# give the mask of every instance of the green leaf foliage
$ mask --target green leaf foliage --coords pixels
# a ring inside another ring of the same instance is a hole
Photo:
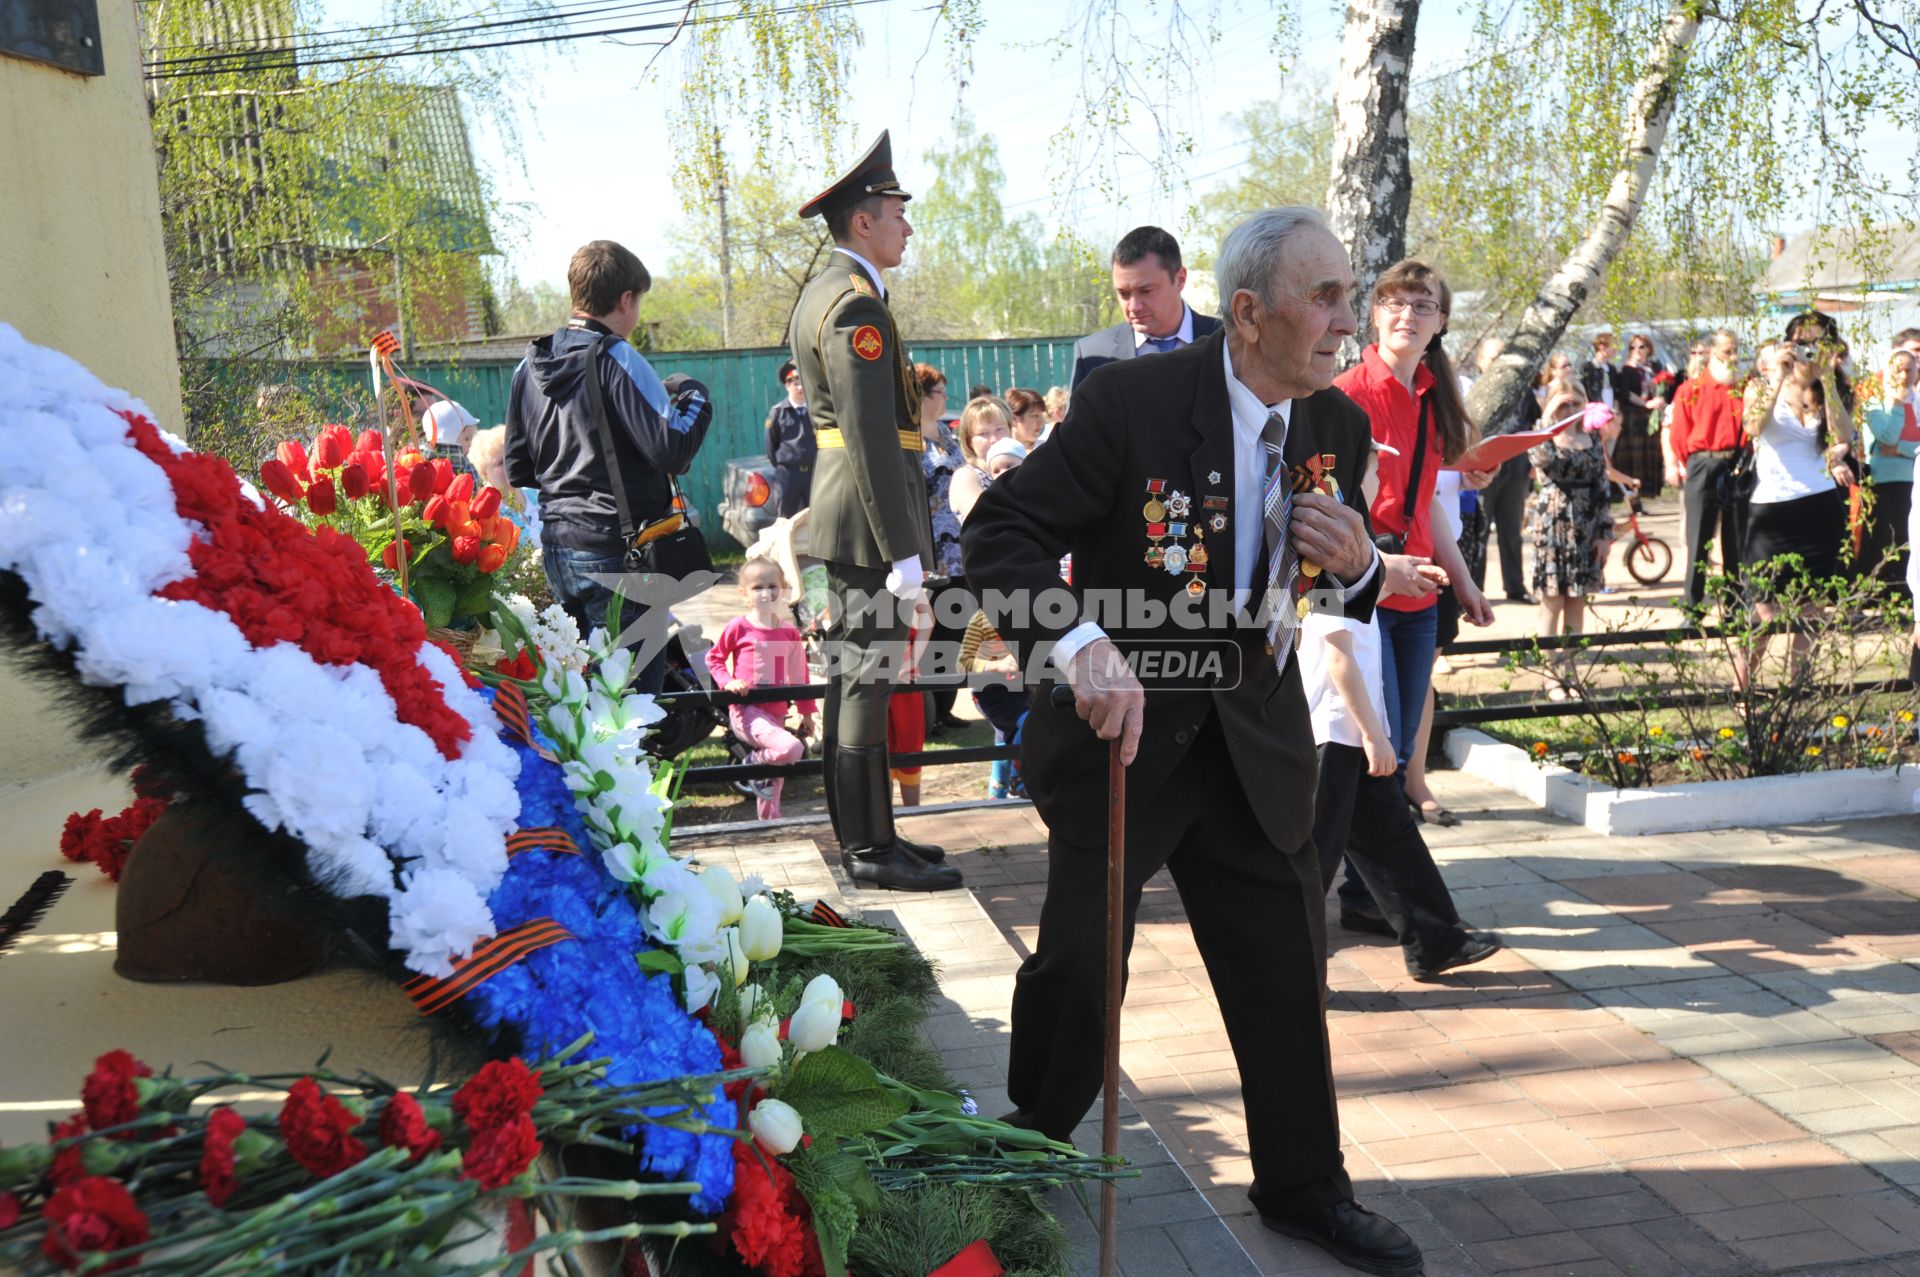
[[[818,1138],[809,1147],[797,1149],[784,1160],[812,1210],[812,1220],[821,1248],[825,1270],[833,1274],[846,1271],[849,1245],[857,1232],[860,1216],[880,1209],[881,1195],[863,1161]]]
[[[907,1112],[908,1099],[882,1083],[873,1065],[841,1047],[828,1047],[801,1057],[778,1096],[800,1113],[805,1130],[818,1141],[861,1134],[894,1121]]]
[[[1008,1273],[1023,1277],[1072,1273],[1072,1250],[1063,1227],[1029,1191],[962,1184],[945,1184],[884,1194],[879,1209],[867,1218],[853,1241],[849,1255],[855,1271],[875,1277],[923,1277],[977,1240],[986,1240]]]
[[[418,579],[411,584],[411,591],[423,614],[428,628],[442,628],[449,625],[454,615],[457,596],[455,589],[450,583],[439,579]]]

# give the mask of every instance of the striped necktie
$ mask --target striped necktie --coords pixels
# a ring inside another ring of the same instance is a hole
[[[1266,630],[1267,645],[1279,670],[1284,671],[1299,622],[1293,600],[1293,585],[1299,573],[1299,559],[1288,539],[1293,494],[1282,453],[1287,424],[1279,413],[1270,413],[1261,434],[1265,465],[1263,504],[1268,570],[1265,597],[1270,610]]]

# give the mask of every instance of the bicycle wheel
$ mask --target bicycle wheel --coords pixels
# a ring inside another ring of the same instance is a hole
[[[1670,546],[1662,540],[1654,537],[1644,537],[1628,544],[1625,553],[1625,565],[1630,575],[1640,584],[1651,585],[1664,580],[1671,568],[1673,555]]]

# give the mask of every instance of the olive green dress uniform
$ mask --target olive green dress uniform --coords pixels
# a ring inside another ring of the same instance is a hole
[[[879,281],[849,253],[835,250],[801,292],[788,328],[792,357],[803,384],[818,446],[808,520],[808,553],[825,561],[833,602],[828,614],[829,683],[823,722],[823,761],[829,809],[848,872],[859,882],[924,891],[960,885],[959,871],[941,864],[942,850],[898,838],[893,826],[886,737],[888,701],[905,672],[910,607],[887,591],[885,581],[894,563],[917,556],[926,572],[935,564],[928,498],[922,468],[918,386]],[[878,193],[908,199],[893,176],[888,136],[885,132],[853,169],[800,211],[803,217],[844,209]]]

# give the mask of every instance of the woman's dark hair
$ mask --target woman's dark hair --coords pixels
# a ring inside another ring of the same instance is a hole
[[[939,370],[926,363],[917,363],[911,368],[922,398],[926,397],[937,387],[945,384],[946,378]]]
[[[1440,272],[1422,261],[1407,258],[1387,268],[1376,280],[1371,299],[1375,305],[1387,297],[1410,292],[1428,292],[1438,304],[1444,321],[1439,332],[1431,339],[1422,359],[1434,379],[1428,393],[1433,419],[1440,438],[1443,463],[1452,463],[1479,439],[1479,431],[1469,417],[1459,391],[1458,378],[1442,344],[1446,329],[1444,318],[1451,315],[1451,291]]]
[[[1787,321],[1783,333],[1786,342],[1823,341],[1845,346],[1837,321],[1832,315],[1811,308],[1794,316]],[[1835,368],[1834,377],[1842,410],[1851,417],[1854,409],[1855,395],[1849,378],[1844,370]],[[1816,377],[1815,384],[1820,385],[1822,378]],[[1824,389],[1820,401],[1824,404]]]
[[[1009,390],[1004,398],[1016,418],[1035,409],[1045,410],[1045,401],[1037,391],[1025,388],[1016,387]]]

